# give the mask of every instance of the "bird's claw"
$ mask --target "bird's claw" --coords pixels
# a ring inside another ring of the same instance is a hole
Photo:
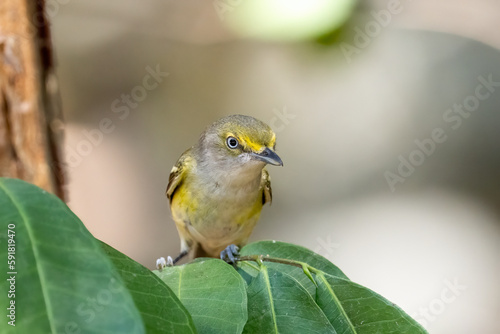
[[[220,253],[220,258],[224,261],[231,264],[235,264],[237,261],[240,254],[239,253],[239,247],[233,244],[232,244],[228,246]]]
[[[156,260],[156,268],[159,270],[161,270],[166,267],[170,267],[174,265],[174,264],[173,260],[171,256],[168,256],[166,260],[164,257],[160,257],[160,258]]]

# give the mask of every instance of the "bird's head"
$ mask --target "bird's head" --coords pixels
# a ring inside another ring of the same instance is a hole
[[[200,152],[205,163],[215,163],[220,166],[248,165],[261,166],[268,164],[279,166],[283,166],[282,159],[275,153],[276,141],[276,136],[272,129],[266,124],[261,121],[249,116],[239,115],[232,115],[220,119],[207,128],[205,132],[201,135],[199,143]]]

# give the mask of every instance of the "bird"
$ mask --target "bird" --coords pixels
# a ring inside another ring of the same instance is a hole
[[[267,124],[253,117],[244,115],[230,115],[220,119],[209,125],[201,135],[197,143],[182,154],[170,172],[166,193],[170,206],[172,216],[180,238],[180,254],[173,260],[169,256],[168,265],[173,265],[186,256],[192,259],[199,257],[220,257],[229,262],[234,262],[239,248],[246,244],[259,218],[264,205],[272,202],[272,192],[270,176],[265,165],[283,166],[283,162],[276,152],[276,134]]]

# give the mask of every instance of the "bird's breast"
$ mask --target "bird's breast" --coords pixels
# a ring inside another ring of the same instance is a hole
[[[198,180],[199,184],[191,183],[193,186],[190,192],[193,199],[197,204],[196,212],[189,213],[195,221],[204,220],[203,224],[219,226],[233,224],[242,224],[253,215],[254,211],[260,212],[262,205],[257,209],[256,203],[261,203],[262,194],[261,179],[261,175],[247,175],[243,174],[235,175],[231,173],[217,173],[207,177],[200,177]]]
[[[236,175],[232,173],[213,173],[209,175],[195,175],[187,178],[176,192],[172,202],[172,213],[176,222],[184,222],[192,238],[202,245],[205,250],[212,249],[216,250],[229,244],[245,242],[258,220],[263,206],[262,200],[263,190],[261,183],[262,177],[262,168],[255,173],[240,173]]]

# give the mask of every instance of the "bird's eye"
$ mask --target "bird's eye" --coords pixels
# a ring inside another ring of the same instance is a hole
[[[234,149],[238,147],[239,145],[239,143],[237,139],[231,136],[227,138],[226,143],[227,141],[227,145],[230,149]]]

